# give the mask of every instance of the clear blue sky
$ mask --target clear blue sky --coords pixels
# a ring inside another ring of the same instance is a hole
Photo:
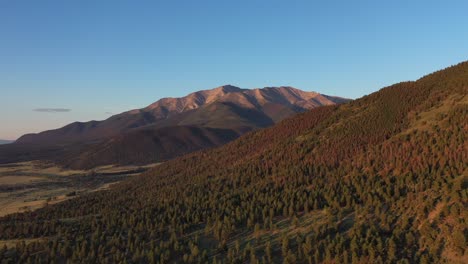
[[[107,118],[110,114],[145,106],[162,97],[178,97],[197,90],[213,88],[226,83],[246,88],[286,85],[333,95],[356,98],[396,82],[415,79],[427,73],[468,59],[468,1],[259,1],[255,0],[241,1],[122,1],[116,0],[42,1],[2,0],[0,7],[0,138],[15,139],[21,134],[59,127],[73,121],[84,121]],[[71,109],[57,112],[32,111],[39,108],[54,108]]]

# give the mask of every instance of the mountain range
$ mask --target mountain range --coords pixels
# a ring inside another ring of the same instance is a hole
[[[411,81],[398,83],[345,104],[319,107],[284,120],[271,127],[251,132],[221,147],[200,151],[170,160],[141,175],[111,187],[108,191],[95,192],[32,212],[21,213],[0,218],[0,240],[27,238],[37,242],[22,244],[0,253],[11,262],[61,262],[72,261],[108,263],[356,263],[467,263],[468,255],[466,235],[468,231],[468,162],[468,61]]]
[[[0,145],[13,143],[15,141],[11,140],[4,140],[0,139]]]
[[[230,85],[226,85],[214,89],[198,91],[181,98],[164,98],[144,108],[128,111],[111,117],[103,121],[76,122],[60,128],[35,134],[28,134],[21,137],[13,144],[0,149],[0,162],[11,162],[35,159],[48,159],[67,167],[78,168],[89,168],[109,164],[142,164],[167,160],[191,152],[224,144],[249,131],[270,126],[290,116],[319,106],[339,104],[350,100],[342,98],[324,95],[314,92],[307,92],[291,87],[270,87],[259,89],[243,89]]]

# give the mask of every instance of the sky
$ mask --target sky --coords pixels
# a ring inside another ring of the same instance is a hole
[[[179,97],[198,90],[208,89],[227,84],[248,88],[288,85],[304,90],[351,98],[357,98],[397,82],[416,79],[424,75],[468,59],[468,1],[358,1],[274,1],[244,0],[230,1],[218,0],[128,1],[112,0],[48,1],[0,0],[0,139],[15,139],[23,134],[57,128],[74,121],[100,120],[127,110],[144,107],[163,97]]]

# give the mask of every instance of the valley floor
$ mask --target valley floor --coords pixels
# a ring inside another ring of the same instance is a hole
[[[90,170],[72,170],[60,168],[52,164],[38,161],[27,162],[7,164],[0,165],[0,217],[17,212],[31,211],[48,205],[57,203],[94,191],[107,189],[110,185],[123,180],[131,176],[137,175],[146,170],[155,164],[142,167],[130,166],[105,166]]]

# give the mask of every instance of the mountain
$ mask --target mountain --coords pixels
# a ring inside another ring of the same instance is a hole
[[[0,139],[0,145],[13,143],[15,141],[11,140],[4,140]]]
[[[294,114],[325,105],[332,105],[349,101],[348,99],[323,95],[315,92],[306,92],[290,87],[272,87],[250,90],[227,85],[210,90],[199,91],[180,98],[164,98],[144,108],[125,112],[111,117],[104,121],[76,122],[61,128],[40,133],[24,135],[14,144],[0,149],[0,162],[4,163],[35,159],[46,159],[68,167],[80,169],[109,164],[141,164],[164,161],[194,151],[222,145],[249,131],[270,126]]]
[[[27,134],[17,139],[17,143],[72,142],[87,140],[93,140],[113,136],[150,125],[160,128],[169,126],[186,125],[199,125],[217,128],[236,127],[266,127],[292,114],[319,106],[346,102],[350,100],[337,97],[332,97],[313,92],[306,92],[290,87],[277,87],[249,90],[229,85],[225,85],[211,90],[198,91],[181,98],[164,98],[144,108],[128,111],[111,117],[103,121],[76,122],[59,129],[51,130],[35,134]]]
[[[0,240],[44,238],[26,245],[19,244],[2,251],[0,257],[11,262],[47,262],[72,261],[110,263],[125,262],[140,263],[163,262],[174,263],[340,263],[467,263],[468,201],[468,140],[468,61],[426,76],[416,81],[398,83],[346,104],[320,107],[284,120],[272,127],[249,133],[221,147],[194,153],[166,162],[142,175],[111,187],[109,191],[95,192],[32,212],[16,214],[0,218]]]

